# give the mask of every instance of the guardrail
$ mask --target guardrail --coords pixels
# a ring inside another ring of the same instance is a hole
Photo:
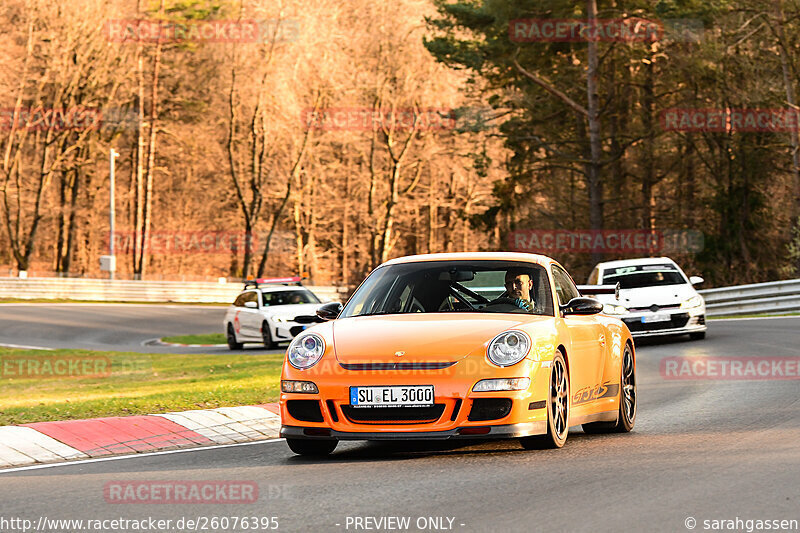
[[[230,304],[243,289],[243,284],[239,282],[232,283],[113,280],[74,278],[0,278],[0,298],[31,299],[54,299],[104,301],[198,303],[213,303]],[[344,289],[333,286],[305,286],[325,301],[343,301]]]
[[[773,314],[782,314],[800,311],[800,279],[793,280],[744,285],[703,290],[697,291],[706,299],[706,316],[729,316],[766,313]]]

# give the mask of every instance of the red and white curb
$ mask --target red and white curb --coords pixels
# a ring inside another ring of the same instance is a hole
[[[238,443],[278,438],[280,427],[279,407],[276,403],[256,406],[226,407],[214,409],[147,415],[53,422],[46,422],[0,427],[0,468],[14,467],[124,454],[140,453],[203,446]]]

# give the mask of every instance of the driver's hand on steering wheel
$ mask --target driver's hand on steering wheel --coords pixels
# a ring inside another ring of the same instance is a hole
[[[533,312],[533,304],[530,302],[521,298],[517,298],[514,300],[514,304],[518,306],[520,308],[525,310],[529,312]]]

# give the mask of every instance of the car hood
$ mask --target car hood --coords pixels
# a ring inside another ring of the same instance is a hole
[[[535,320],[545,320],[552,317],[526,317],[522,320],[512,314],[439,313],[415,313],[407,314],[354,317],[335,320],[332,324],[335,353],[338,361],[344,363],[397,362],[453,362],[463,359],[476,350],[481,350],[498,334],[504,331]],[[396,352],[405,352],[400,358],[396,356]]]
[[[602,295],[601,301],[605,303],[615,303],[629,308],[634,307],[649,307],[654,304],[662,307],[664,306],[679,305],[687,299],[697,294],[696,290],[689,284],[683,284],[679,285],[673,285],[627,289],[621,289],[619,300],[616,300],[613,295]]]
[[[314,303],[308,303],[304,304],[296,304],[278,305],[264,308],[263,311],[265,315],[272,316],[287,316],[293,318],[299,315],[315,315],[316,311],[322,304]]]

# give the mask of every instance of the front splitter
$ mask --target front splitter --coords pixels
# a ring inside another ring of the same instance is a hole
[[[280,433],[281,438],[313,439],[318,440],[368,440],[372,441],[381,440],[440,440],[457,439],[514,438],[546,434],[546,421],[492,426],[477,426],[489,428],[489,432],[481,434],[461,432],[466,431],[474,430],[475,426],[470,426],[443,431],[422,432],[418,431],[368,432],[345,432],[330,430],[330,435],[311,435],[304,433],[307,428],[295,426],[282,426]],[[309,428],[318,434],[323,428],[315,428]]]

